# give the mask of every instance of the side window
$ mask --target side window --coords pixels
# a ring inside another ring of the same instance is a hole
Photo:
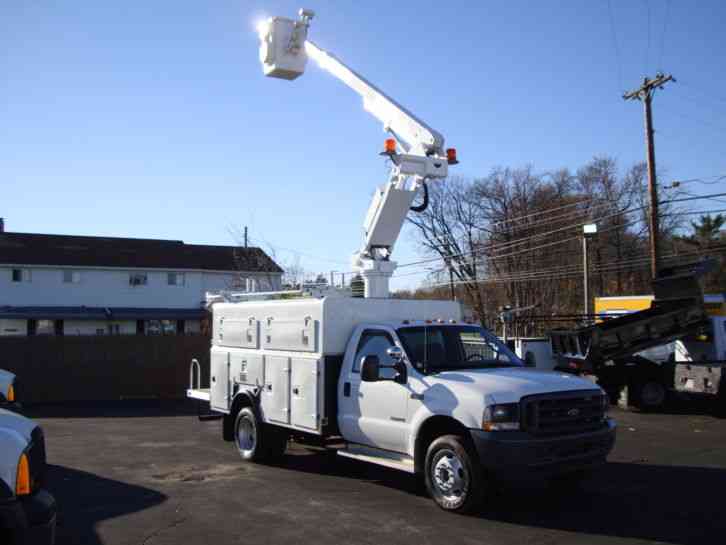
[[[382,365],[388,365],[393,364],[386,352],[386,350],[395,344],[389,334],[384,331],[376,330],[366,330],[362,334],[358,344],[351,372],[360,373],[360,363],[365,356],[372,355],[378,356],[379,360]]]

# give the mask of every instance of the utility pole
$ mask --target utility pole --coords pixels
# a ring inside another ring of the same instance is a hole
[[[659,225],[658,204],[654,142],[654,135],[652,119],[652,98],[656,89],[663,89],[663,85],[670,81],[676,81],[672,76],[658,73],[654,79],[645,78],[640,87],[623,95],[624,100],[640,100],[644,103],[645,121],[645,130],[647,154],[648,179],[650,208],[648,220],[650,237],[651,261],[651,274],[654,280],[657,276],[659,261]]]
[[[588,240],[596,237],[597,233],[597,224],[587,224],[583,226],[583,283],[584,305],[584,319],[585,323],[590,323],[590,311],[589,288],[589,265],[588,244]]]
[[[454,282],[453,267],[451,259],[451,246],[447,242],[446,247],[447,256],[445,259],[445,263],[448,269],[449,276],[450,294],[451,300],[454,301],[456,300],[456,296]]]

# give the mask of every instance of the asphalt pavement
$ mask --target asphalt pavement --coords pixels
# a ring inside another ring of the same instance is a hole
[[[726,421],[699,410],[668,414],[638,414],[615,409],[611,412],[619,424],[618,439],[608,464],[579,490],[556,494],[543,483],[520,483],[506,487],[476,516],[451,515],[439,510],[425,494],[417,480],[409,475],[293,446],[275,467],[242,463],[231,444],[221,439],[221,421],[199,422],[187,404],[156,405],[126,404],[77,407],[46,407],[29,410],[45,428],[49,466],[47,487],[60,504],[57,544],[221,545],[239,543],[390,544],[565,544],[634,543],[713,544],[726,542],[726,517],[723,512],[723,499],[726,492]]]

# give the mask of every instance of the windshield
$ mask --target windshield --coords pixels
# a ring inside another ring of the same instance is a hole
[[[436,372],[446,370],[519,366],[524,366],[523,362],[493,334],[479,326],[433,326],[406,327],[396,330],[413,367],[426,372]]]

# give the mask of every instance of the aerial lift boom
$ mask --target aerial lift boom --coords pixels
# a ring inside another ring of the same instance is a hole
[[[409,209],[421,211],[422,207],[411,207],[419,189],[424,188],[424,207],[428,199],[427,181],[444,179],[448,174],[448,165],[457,163],[455,149],[444,149],[444,137],[334,56],[307,39],[307,32],[314,13],[310,10],[301,9],[299,21],[275,16],[257,26],[260,38],[260,57],[265,75],[290,80],[304,73],[307,57],[313,58],[318,64],[360,95],[365,109],[380,121],[392,138],[386,140],[385,149],[382,154],[390,158],[392,165],[387,183],[376,190],[364,223],[364,239],[361,247],[353,256],[352,265],[363,277],[365,284],[365,297],[387,297],[389,293],[389,280],[397,265],[390,258]],[[397,152],[397,145],[401,147],[402,153]]]

